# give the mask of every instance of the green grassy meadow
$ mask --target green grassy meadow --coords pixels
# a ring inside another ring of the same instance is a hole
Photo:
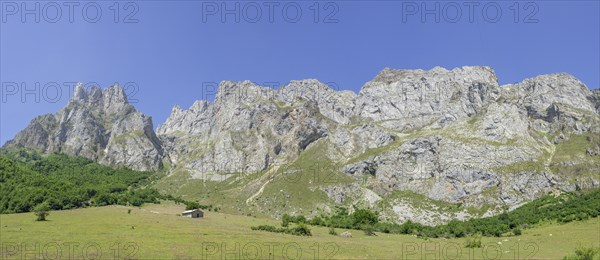
[[[193,219],[177,216],[185,207],[168,202],[160,204],[148,204],[142,207],[108,206],[59,211],[52,211],[46,222],[35,221],[34,213],[0,214],[0,259],[226,259],[520,259],[558,259],[573,253],[578,246],[600,247],[600,219],[596,218],[564,224],[546,223],[523,231],[522,236],[496,237],[482,237],[483,247],[472,249],[464,247],[467,238],[453,239],[422,239],[415,236],[377,233],[377,236],[365,236],[362,231],[350,230],[352,238],[330,235],[327,228],[310,226],[313,236],[305,237],[259,231],[252,231],[249,227],[266,224],[280,226],[280,222],[275,220],[205,211],[205,218]],[[338,235],[346,230],[336,229]]]

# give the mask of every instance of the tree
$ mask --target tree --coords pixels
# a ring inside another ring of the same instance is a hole
[[[301,236],[312,236],[312,234],[310,230],[306,224],[302,222],[301,222],[297,224],[297,226],[292,229],[292,234],[298,235]]]
[[[378,218],[377,213],[370,211],[366,209],[357,209],[352,215],[352,216],[354,220],[354,227],[358,227],[362,225],[372,225],[377,223],[378,222]]]
[[[291,219],[290,215],[286,214],[285,213],[282,217],[282,226],[284,227],[288,227],[289,225],[290,219]]]
[[[200,208],[201,206],[198,202],[194,201],[190,201],[186,203],[186,210],[191,210]]]
[[[45,221],[47,216],[49,215],[50,207],[48,204],[49,203],[44,202],[44,203],[37,205],[34,210],[35,213],[34,213],[37,217],[36,221]]]

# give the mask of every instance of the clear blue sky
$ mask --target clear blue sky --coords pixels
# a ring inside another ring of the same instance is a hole
[[[316,78],[324,82],[334,82],[338,88],[356,91],[385,67],[401,69],[430,69],[436,66],[450,68],[466,65],[488,65],[495,69],[501,84],[511,83],[540,74],[566,72],[574,75],[592,88],[599,87],[600,55],[600,1],[540,1],[528,6],[522,1],[516,9],[513,1],[497,2],[498,6],[487,6],[487,16],[482,15],[484,3],[474,7],[471,22],[469,8],[463,1],[453,5],[448,2],[368,1],[320,2],[318,16],[312,2],[278,2],[271,17],[265,2],[225,2],[229,10],[240,4],[240,21],[236,24],[234,15],[229,14],[221,21],[222,6],[213,2],[189,1],[161,1],[137,2],[127,7],[123,1],[117,9],[112,2],[99,1],[95,6],[87,6],[87,16],[82,15],[84,2],[72,7],[73,12],[59,0],[59,7],[43,2],[27,2],[25,8],[32,9],[39,3],[40,23],[35,22],[35,12],[23,16],[21,2],[2,2],[2,17],[0,35],[0,81],[4,85],[0,116],[0,144],[9,140],[36,115],[56,112],[66,104],[70,95],[67,87],[61,87],[62,96],[56,98],[54,88],[42,88],[47,83],[98,82],[103,88],[113,83],[134,82],[138,88],[132,99],[137,99],[135,106],[141,111],[152,116],[155,126],[165,121],[174,105],[188,107],[196,100],[212,96],[202,88],[203,82],[219,82],[223,80],[250,80],[257,83],[276,82],[284,84],[293,79]],[[19,91],[15,96],[10,82],[25,83],[27,88],[34,89],[36,81],[41,84],[38,103],[31,93],[23,103]],[[422,22],[422,7],[433,10],[439,2],[440,22],[435,21],[435,14],[428,14]],[[294,19],[296,6],[303,13],[296,23],[287,22]],[[91,23],[98,7],[103,11],[97,22]],[[502,13],[494,24],[495,9],[499,6]],[[261,8],[261,16],[255,24],[257,5]],[[115,8],[120,11],[115,24]],[[458,9],[462,14],[454,24]],[[284,18],[283,6],[287,4],[287,12]],[[521,10],[516,17],[514,9]],[[135,23],[123,23],[124,19]]]

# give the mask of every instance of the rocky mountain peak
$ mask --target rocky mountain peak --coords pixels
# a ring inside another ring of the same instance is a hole
[[[294,102],[297,98],[318,102],[331,102],[334,97],[337,93],[337,91],[333,89],[327,84],[323,83],[318,80],[314,79],[306,79],[304,80],[293,80],[288,84],[279,89],[278,94],[279,99],[285,102]]]
[[[102,108],[114,107],[121,108],[129,105],[128,99],[124,89],[118,85],[114,85],[107,88],[103,91],[100,87],[94,86],[90,87],[88,91],[82,83],[78,83],[75,88],[72,96],[70,100],[69,99],[69,104],[74,105],[99,106]]]
[[[498,84],[497,76],[492,68],[487,66],[465,66],[456,68],[449,70],[439,66],[437,66],[430,70],[424,70],[420,69],[412,70],[400,70],[389,68],[385,68],[377,74],[373,80],[363,86],[363,88],[368,87],[375,83],[389,83],[396,82],[419,81],[426,81],[428,80],[433,81],[441,79],[445,77],[461,78],[467,80],[479,81]]]
[[[128,99],[124,89],[120,86],[118,85],[114,85],[109,87],[103,91],[103,98],[105,102],[105,103],[114,104],[128,104]]]
[[[268,99],[273,97],[273,89],[267,87],[263,87],[256,84],[248,80],[238,82],[226,80],[227,81],[223,81],[219,84],[217,92],[215,96],[215,104],[252,104],[261,100]]]
[[[190,108],[190,110],[198,112],[202,112],[206,110],[212,104],[208,101],[204,100],[198,100],[194,102]]]
[[[176,115],[182,111],[182,108],[178,105],[174,105],[171,111],[171,116]]]
[[[546,117],[548,108],[553,104],[557,103],[581,110],[598,113],[594,103],[591,99],[592,93],[585,84],[580,81],[573,76],[566,73],[556,73],[537,76],[532,78],[526,79],[519,83],[506,85],[502,87],[502,95],[508,100],[517,104],[523,108],[534,118],[541,118]]]
[[[192,134],[196,134],[203,133],[207,134],[213,121],[213,104],[204,100],[197,100],[187,109],[183,109],[178,105],[174,106],[169,117],[167,119],[165,123],[158,126],[156,131],[160,135],[167,135],[179,133]]]
[[[103,101],[103,93],[102,89],[96,86],[90,87],[88,91],[82,83],[78,83],[75,88],[72,96],[68,104],[76,105],[74,104],[87,105],[94,105],[99,103]]]
[[[104,107],[103,108],[105,113],[110,115],[115,114],[125,114],[135,110],[129,103],[125,91],[122,87],[117,85],[113,85],[102,92],[103,96],[103,103]]]
[[[476,114],[487,104],[496,100],[500,93],[497,78],[493,70],[489,67],[473,66],[468,66],[448,70],[441,68],[435,68],[431,70],[396,70],[387,68],[383,70],[372,80],[366,83],[362,88],[356,101],[355,113],[361,117],[370,119],[377,122],[381,121],[387,128],[402,130],[418,129],[427,126],[440,127],[463,118]]]
[[[94,86],[90,88],[88,95],[88,102],[93,106],[101,106],[98,104],[102,104],[104,100],[103,99],[103,93],[101,88],[96,86]]]
[[[84,86],[82,83],[78,83],[75,88],[74,93],[72,97],[72,101],[77,102],[86,102],[87,100],[87,91],[86,91]]]
[[[317,106],[321,114],[337,123],[346,124],[350,124],[350,117],[353,115],[354,103],[357,96],[353,91],[337,91],[330,86],[315,79],[305,79],[292,81],[277,91],[277,99],[285,104],[290,105],[300,102],[314,102]]]
[[[119,86],[111,86],[103,91],[97,87],[92,87],[88,92],[82,84],[77,84],[72,97],[66,107],[53,115],[47,115],[34,119],[27,128],[18,133],[16,137],[4,146],[11,147],[23,147],[40,149],[44,152],[62,152],[89,158],[111,166],[124,166],[137,170],[156,170],[161,166],[162,150],[159,142],[152,128],[152,121],[150,117],[139,112],[128,103],[124,89]]]

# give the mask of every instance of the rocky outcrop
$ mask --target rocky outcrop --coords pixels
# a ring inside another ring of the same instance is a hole
[[[361,117],[370,119],[394,130],[409,131],[432,125],[436,127],[442,127],[458,120],[475,114],[486,104],[494,101],[499,95],[499,89],[496,76],[490,67],[467,67],[457,68],[450,71],[437,67],[429,71],[417,70],[395,70],[387,68],[378,74],[374,79],[363,86],[357,99],[355,113]]]
[[[600,89],[596,89],[592,90],[592,93],[588,98],[591,102],[595,104],[595,107],[598,114],[600,114]]]
[[[567,73],[558,73],[538,76],[513,85],[507,85],[502,88],[502,96],[508,102],[515,104],[521,109],[527,112],[528,117],[532,119],[532,127],[537,130],[547,132],[559,131],[565,127],[580,133],[588,131],[600,132],[596,126],[598,118],[597,102],[595,103],[595,94],[588,89],[583,83]]]
[[[381,127],[371,123],[365,124],[353,127],[348,127],[342,126],[334,129],[328,139],[331,144],[327,152],[328,156],[336,161],[343,161],[347,159],[363,153],[370,149],[373,149],[385,146],[391,143],[397,139],[397,136],[385,130]]]
[[[287,85],[281,88],[276,94],[276,98],[287,105],[291,105],[298,102],[307,101],[316,103],[320,113],[324,116],[340,124],[349,124],[353,115],[354,101],[356,98],[356,94],[351,91],[336,91],[332,89],[327,85],[318,81],[319,80],[309,79],[311,80],[292,81]]]
[[[587,89],[581,82],[566,74],[551,74],[530,79],[518,84],[504,86],[497,90],[490,81],[484,86],[492,86],[477,101],[466,110],[455,109],[450,102],[439,106],[447,108],[433,111],[453,114],[453,119],[444,125],[443,120],[428,111],[428,100],[422,99],[426,105],[414,103],[411,107],[398,105],[393,101],[399,92],[382,94],[379,90],[370,97],[378,95],[374,106],[363,102],[362,115],[399,133],[397,145],[388,145],[373,155],[361,156],[339,169],[360,182],[369,176],[366,186],[385,198],[397,191],[407,191],[422,195],[429,199],[468,206],[488,205],[506,205],[512,208],[523,203],[557,190],[566,191],[599,186],[599,169],[587,165],[599,163],[594,156],[598,141],[594,136],[598,136],[599,117],[596,111],[596,94]],[[365,87],[373,85],[398,86],[401,91],[405,77],[415,78],[414,72],[385,70]],[[443,214],[437,219],[423,222],[422,209],[391,211],[388,217],[400,221],[408,219],[426,224],[435,224],[454,218]],[[363,196],[330,186],[326,191],[329,197],[338,201],[361,201]],[[577,155],[553,157],[556,153],[564,154],[572,142],[571,138],[584,139],[577,136],[588,136]],[[399,123],[394,120],[415,111],[422,116],[416,121],[409,118]],[[418,75],[449,72],[438,68],[428,72],[420,71]],[[469,104],[473,99],[462,97],[455,100]],[[415,88],[421,91],[429,89],[426,83]],[[356,102],[363,99],[364,86]],[[458,87],[449,87],[449,93],[462,88]],[[554,136],[554,140],[549,140],[546,136]],[[394,116],[394,109],[401,112]],[[442,104],[446,97],[440,97]],[[472,85],[471,81],[462,84]],[[569,145],[555,146],[562,143]],[[411,127],[405,127],[407,122]]]
[[[77,85],[74,93],[67,106],[54,115],[48,114],[33,119],[29,126],[17,134],[15,138],[7,143],[4,147],[21,147],[38,149],[44,152],[59,152],[86,157],[110,166],[121,167],[126,167],[136,170],[145,171],[156,170],[161,167],[162,149],[158,139],[154,132],[151,118],[135,110],[133,106],[129,104],[123,89],[118,86],[112,86],[103,91],[99,88],[92,88],[87,92],[82,85]]]
[[[344,110],[335,110],[328,98],[342,95],[330,89],[325,85],[315,80],[293,82],[279,90],[258,86],[248,81],[240,82],[225,81],[221,83],[214,102],[198,101],[186,111],[175,107],[167,121],[157,130],[175,167],[179,167],[191,172],[195,178],[210,178],[213,174],[252,173],[264,170],[273,165],[292,161],[313,142],[327,135],[330,128],[336,123],[335,118],[343,122]]]
[[[595,105],[587,99],[592,95],[591,91],[580,81],[568,74],[564,73],[558,74],[551,74],[538,76],[533,78],[527,79],[517,84],[503,86],[503,96],[512,101],[527,111],[529,116],[533,118],[544,118],[548,116],[548,108],[554,104],[562,104],[588,111],[595,112]]]

